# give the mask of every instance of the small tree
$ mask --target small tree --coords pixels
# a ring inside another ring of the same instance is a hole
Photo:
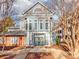
[[[78,35],[79,31],[79,25],[78,21],[79,13],[79,7],[75,9],[73,13],[68,14],[68,12],[65,16],[64,18],[63,16],[63,21],[65,22],[62,22],[63,24],[64,31],[63,29],[64,35],[63,34],[64,38],[63,36],[63,42],[61,42],[61,45],[64,49],[65,51],[67,49],[68,54],[70,54],[70,55],[75,57],[79,57],[79,33]],[[70,24],[70,26],[68,28],[67,26]],[[71,31],[68,31],[69,30]],[[72,34],[69,34],[70,33]],[[65,47],[66,47],[66,48],[65,49]]]
[[[60,40],[57,36],[56,38],[56,45],[59,45],[60,41]]]
[[[5,42],[4,44],[5,40],[4,38],[5,36],[5,32],[9,31],[8,30],[8,26],[9,27],[14,25],[14,22],[11,17],[5,17],[7,18],[3,19],[3,25],[2,29],[3,27],[2,33],[3,37],[2,35],[3,42],[3,46],[2,51],[4,51],[4,50]]]

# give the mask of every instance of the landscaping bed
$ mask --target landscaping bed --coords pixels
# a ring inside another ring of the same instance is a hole
[[[4,50],[9,50],[14,48],[18,46],[4,46]],[[3,46],[0,46],[0,52],[2,50]]]
[[[36,53],[30,52],[26,57],[26,59],[53,59],[53,57],[51,53],[46,53],[42,52]]]

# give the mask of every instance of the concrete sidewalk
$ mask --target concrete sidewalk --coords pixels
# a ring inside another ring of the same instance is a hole
[[[31,49],[32,48],[27,48],[29,49],[26,48],[24,49],[23,49],[12,59],[25,59],[27,55]]]
[[[3,51],[5,52],[1,51],[0,52],[0,56],[3,56],[1,57],[0,58],[1,59],[2,58],[3,59],[8,57],[14,55],[18,54],[21,50],[22,49],[25,47],[17,47],[15,48],[14,48],[8,51]]]

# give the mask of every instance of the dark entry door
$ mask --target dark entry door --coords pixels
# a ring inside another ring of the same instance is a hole
[[[34,45],[37,46],[42,46],[46,44],[46,40],[44,35],[36,35],[34,38]]]

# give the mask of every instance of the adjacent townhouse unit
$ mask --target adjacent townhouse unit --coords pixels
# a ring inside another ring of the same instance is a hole
[[[55,38],[54,40],[56,44],[56,39],[57,37],[61,42],[63,39],[63,30],[62,26],[63,26],[61,22],[57,23],[56,24],[52,29],[52,33],[56,33],[55,34],[54,36]]]
[[[25,46],[26,44],[25,45],[26,40],[25,42],[27,33],[25,31],[21,31],[19,28],[15,27],[9,27],[7,32],[6,32],[2,34],[1,32],[0,37],[0,45],[11,46]]]

